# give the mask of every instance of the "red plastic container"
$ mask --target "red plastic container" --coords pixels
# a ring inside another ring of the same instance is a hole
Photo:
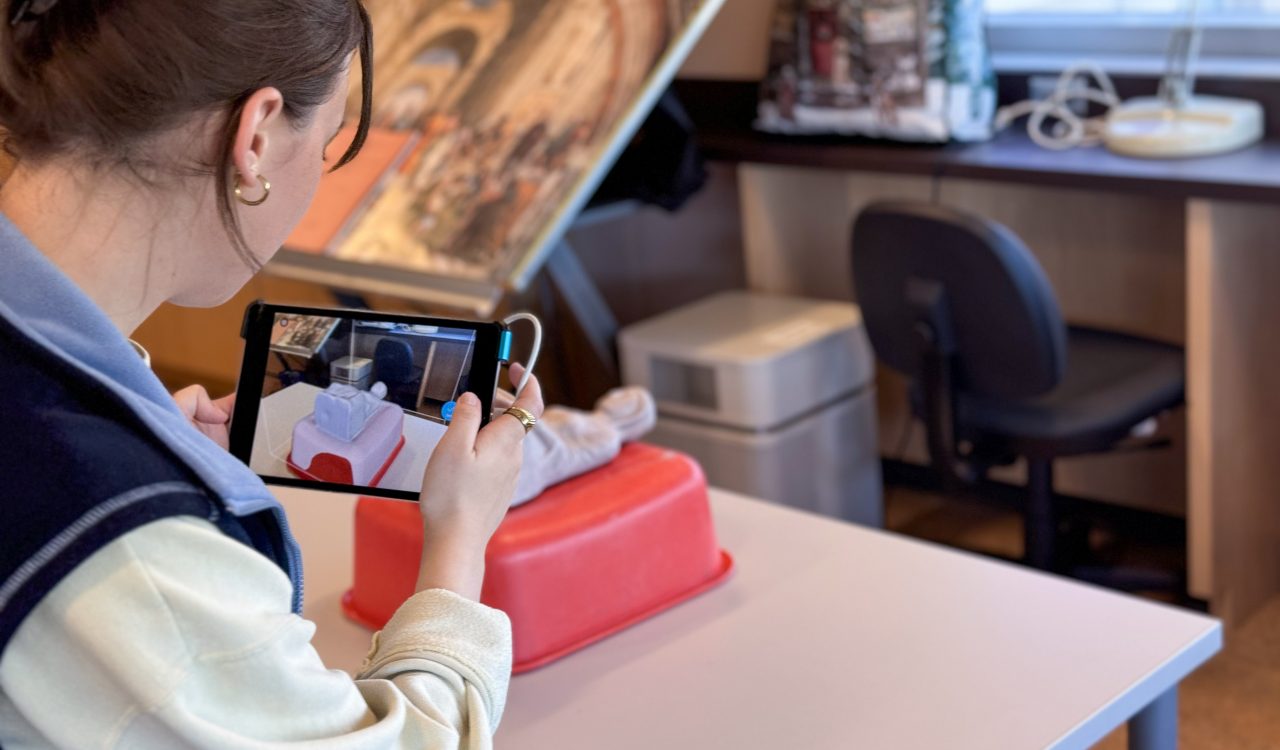
[[[482,602],[505,611],[513,621],[514,673],[535,669],[705,591],[725,579],[732,567],[732,559],[718,547],[711,518],[705,479],[699,466],[685,455],[643,444],[631,444],[608,466],[551,488],[536,500],[511,511],[489,544]],[[421,516],[414,504],[365,498],[356,505],[355,583],[342,602],[349,618],[374,629],[382,627],[415,588],[422,543]]]

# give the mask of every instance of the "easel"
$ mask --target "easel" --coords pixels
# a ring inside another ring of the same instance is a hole
[[[616,342],[619,324],[606,299],[567,239],[562,238],[547,258],[542,271],[526,291],[507,295],[499,308],[500,312],[532,307],[543,321],[547,337],[540,371],[554,371],[554,377],[548,379],[547,401],[582,408],[591,408],[595,400],[606,391],[621,384]],[[588,207],[575,220],[570,229],[587,227],[630,215],[640,207],[639,201],[626,200]],[[343,307],[367,309],[371,306],[363,295],[338,289],[330,289],[336,302]],[[516,360],[523,355],[517,343]]]
[[[572,231],[624,217],[637,211],[644,203],[634,198],[620,198],[597,185],[594,203],[588,203],[567,226],[560,239],[551,250],[534,262],[535,276],[524,276],[528,285],[525,290],[503,294],[496,308],[502,312],[531,307],[541,317],[548,336],[544,365],[555,369],[555,376],[547,379],[549,401],[587,409],[608,390],[622,384],[616,342],[619,324],[610,306],[566,237]],[[668,89],[654,99],[652,107],[642,111],[647,118],[656,110],[687,130],[691,127],[682,106]],[[366,288],[381,286],[392,296],[404,291],[406,280],[386,277],[387,269],[380,269],[384,277],[380,282],[367,280]],[[334,291],[339,303],[348,306],[368,307],[363,296]],[[516,359],[523,357],[517,344]],[[312,280],[332,280],[330,275]],[[616,154],[609,161],[610,166],[616,162]],[[496,289],[488,304],[496,300]],[[465,289],[458,289],[459,293],[465,298]]]
[[[588,272],[569,240],[562,238],[548,257],[541,272],[526,292],[508,295],[503,304],[503,309],[533,308],[542,319],[549,339],[544,344],[543,366],[548,376],[548,401],[586,409],[591,408],[597,398],[608,390],[622,384],[616,341],[620,325],[608,301]],[[639,201],[627,200],[590,206],[579,215],[572,228],[578,229],[625,217],[641,207]]]

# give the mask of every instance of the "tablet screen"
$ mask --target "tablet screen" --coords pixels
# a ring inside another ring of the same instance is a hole
[[[477,330],[395,320],[373,319],[365,312],[356,317],[271,310],[268,343],[257,337],[258,344],[267,343],[249,463],[251,469],[262,477],[418,493],[427,461],[451,419],[457,398],[467,391],[479,391],[482,384],[470,382],[477,345]],[[242,385],[240,399],[247,396]]]

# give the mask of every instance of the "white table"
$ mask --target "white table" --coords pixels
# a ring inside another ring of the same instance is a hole
[[[983,750],[1088,747],[1128,720],[1132,747],[1143,750],[1176,747],[1177,684],[1221,648],[1222,626],[1214,619],[881,532],[843,524],[722,492],[713,492],[712,502],[721,542],[737,559],[736,573],[722,587],[540,670],[514,678],[497,746],[525,750],[698,748],[915,749]],[[369,633],[342,619],[337,602],[350,580],[352,497],[280,489],[305,554],[308,577],[305,613],[320,625],[314,644],[330,666],[353,670],[369,648]]]

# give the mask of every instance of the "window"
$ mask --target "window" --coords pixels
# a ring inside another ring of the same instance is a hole
[[[1186,14],[1191,8],[1191,0],[987,0],[987,8],[992,14],[1007,13],[1031,13],[1112,14],[1116,13],[1135,14]],[[1206,15],[1241,15],[1245,16],[1280,12],[1280,0],[1200,0],[1200,12]]]
[[[1054,72],[1083,59],[1093,60],[1115,74],[1160,74],[1173,30],[1185,26],[1191,17],[1192,0],[985,0],[994,61],[998,70],[1009,72]],[[1203,32],[1199,74],[1204,75],[1271,78],[1280,76],[1280,0],[1199,0],[1198,19]]]

